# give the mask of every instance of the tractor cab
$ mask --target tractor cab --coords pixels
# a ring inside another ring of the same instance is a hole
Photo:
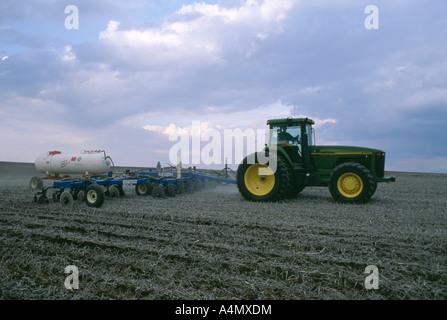
[[[310,148],[312,145],[312,126],[315,122],[313,120],[306,118],[289,118],[283,119],[269,120],[267,123],[270,129],[270,148],[277,148],[278,152],[283,152],[286,157],[290,159],[290,163],[303,166],[305,165],[309,166],[310,164],[309,158],[310,152]]]

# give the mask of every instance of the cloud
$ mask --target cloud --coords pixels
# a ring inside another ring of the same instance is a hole
[[[124,7],[116,1],[108,0],[97,0],[93,1],[85,0],[72,0],[68,2],[40,0],[2,0],[0,3],[0,25],[7,25],[5,26],[33,24],[37,28],[50,24],[63,26],[64,20],[67,15],[64,8],[68,5],[74,5],[78,7],[83,18],[82,22],[85,26],[95,24],[94,20],[102,19],[102,17],[113,15],[125,18],[127,12],[126,7]]]
[[[250,0],[237,7],[225,8],[216,4],[196,3],[184,6],[174,14],[170,16],[158,26],[142,28],[120,28],[120,21],[110,21],[106,29],[99,36],[99,44],[113,49],[112,59],[107,60],[116,67],[120,63],[128,64],[137,63],[139,68],[151,68],[169,65],[174,63],[187,68],[192,65],[196,68],[203,68],[204,66],[225,65],[234,54],[244,57],[252,56],[256,51],[258,44],[270,35],[281,31],[281,22],[296,2],[292,0],[266,1]]]
[[[433,158],[447,156],[444,140],[447,96],[445,77],[447,70],[447,28],[441,4],[435,0],[379,2],[380,30],[365,30],[364,25],[366,1],[333,1],[261,0],[202,2],[174,2],[100,0],[94,2],[83,0],[70,2],[79,7],[81,20],[78,32],[64,30],[65,4],[39,0],[25,1],[2,1],[0,8],[0,111],[3,137],[23,150],[45,149],[56,144],[71,147],[72,143],[96,145],[90,148],[108,148],[124,159],[147,159],[151,156],[150,150],[157,150],[157,157],[169,148],[167,134],[173,130],[187,130],[195,120],[218,130],[229,128],[266,128],[266,119],[303,115],[317,120],[317,142],[366,144],[385,149],[396,164],[401,157],[412,158],[415,144],[423,144]],[[50,135],[65,128],[66,135]],[[37,143],[28,142],[27,136],[34,136]],[[128,153],[139,153],[131,158]]]
[[[82,97],[101,96],[101,100],[95,99],[90,104],[89,111],[99,110],[106,102],[117,120],[125,115],[113,101],[127,100],[125,112],[137,115],[160,109],[171,112],[212,113],[211,103],[216,110],[227,107],[233,111],[242,108],[252,108],[257,105],[272,102],[265,99],[260,95],[262,83],[245,79],[249,72],[255,72],[258,62],[248,63],[258,47],[272,34],[281,33],[281,23],[293,6],[294,1],[254,1],[242,2],[241,6],[226,8],[218,5],[200,4],[186,5],[156,25],[135,27],[125,27],[118,21],[111,20],[105,30],[100,33],[97,41],[72,46],[69,52],[71,58],[76,57],[78,71],[73,71],[69,77],[76,82],[71,85]],[[85,79],[84,74],[91,74],[91,79],[83,83],[74,79]],[[110,92],[110,99],[104,99],[106,92]],[[246,101],[251,98],[254,101],[247,106]]]

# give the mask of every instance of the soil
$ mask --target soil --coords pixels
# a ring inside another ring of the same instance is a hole
[[[297,198],[275,203],[253,203],[242,198],[235,185],[224,185],[164,199],[137,196],[133,188],[126,188],[126,198],[107,199],[101,208],[92,208],[77,200],[72,208],[63,207],[58,203],[40,204],[32,202],[35,192],[28,187],[30,178],[36,175],[32,164],[0,162],[0,299],[91,299],[248,300],[374,299],[397,300],[411,299],[446,300],[447,294],[447,175],[394,172],[397,182],[380,184],[370,202],[362,205],[337,204],[331,197],[328,188],[306,188]],[[64,269],[75,265],[79,272],[79,288],[66,289],[64,282],[69,275]],[[377,276],[373,282],[369,282],[368,266],[377,266]],[[375,282],[379,288],[370,290],[366,284]]]

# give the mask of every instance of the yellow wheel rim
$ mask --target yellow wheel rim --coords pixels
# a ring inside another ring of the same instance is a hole
[[[350,198],[354,198],[358,196],[362,193],[363,189],[363,182],[361,178],[357,174],[353,173],[344,173],[338,180],[337,184],[339,192],[344,196]]]
[[[266,165],[260,164],[254,164],[249,167],[246,172],[244,178],[245,185],[249,192],[257,196],[264,196],[270,193],[273,189],[275,185],[275,177],[274,173],[270,167]],[[261,175],[260,172],[260,168],[261,170]]]

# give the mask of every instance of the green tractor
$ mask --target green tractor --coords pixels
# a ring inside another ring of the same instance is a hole
[[[239,166],[237,172],[237,185],[240,192],[246,199],[253,201],[277,201],[297,196],[306,186],[327,186],[332,196],[337,202],[352,203],[365,203],[374,195],[378,182],[395,182],[395,177],[385,177],[385,151],[362,147],[340,146],[318,146],[313,143],[313,129],[314,121],[308,118],[287,118],[283,119],[268,120],[267,124],[270,128],[270,144],[262,151],[247,156]]]

